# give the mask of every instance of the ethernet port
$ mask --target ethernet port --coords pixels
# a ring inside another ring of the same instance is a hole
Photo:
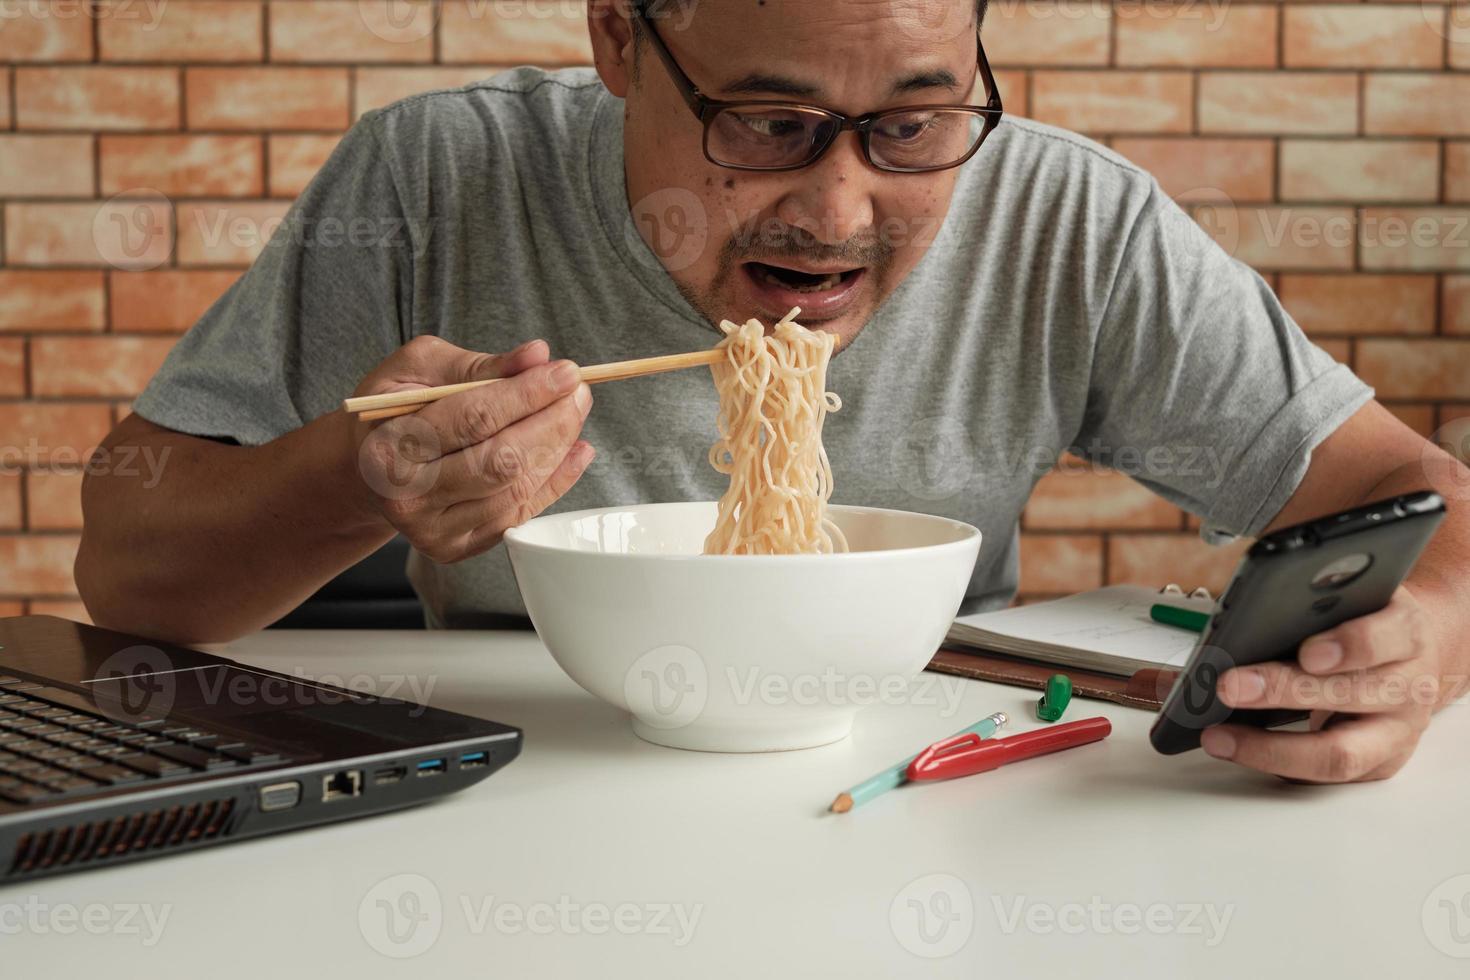
[[[363,785],[363,775],[361,770],[353,769],[326,775],[322,781],[322,802],[328,802],[338,799],[356,797],[361,794]]]

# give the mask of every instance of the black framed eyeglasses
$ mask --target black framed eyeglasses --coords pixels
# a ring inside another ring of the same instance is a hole
[[[986,105],[929,104],[899,107],[852,117],[814,105],[771,100],[723,101],[706,98],[679,65],[645,14],[641,0],[630,5],[632,18],[648,37],[686,104],[703,125],[703,154],[712,163],[729,169],[772,172],[801,169],[817,161],[846,129],[857,132],[865,161],[879,170],[898,173],[934,172],[959,166],[971,158],[1001,119],[1004,106],[976,30],[977,64],[988,96]]]

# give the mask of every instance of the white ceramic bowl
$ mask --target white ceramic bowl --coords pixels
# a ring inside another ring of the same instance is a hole
[[[887,699],[898,700],[935,651],[956,614],[979,552],[981,534],[971,525],[939,517],[875,508],[832,506],[828,513],[850,541],[851,552],[831,555],[709,556],[699,554],[717,513],[713,501],[616,507],[542,516],[506,533],[507,547],[526,607],[543,642],[566,673],[589,692],[632,713],[634,732],[649,741],[674,747],[715,751],[769,751],[819,746],[847,736],[858,708]]]

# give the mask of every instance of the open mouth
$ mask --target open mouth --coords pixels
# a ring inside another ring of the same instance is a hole
[[[800,293],[819,293],[839,289],[855,280],[862,272],[862,268],[825,272],[811,272],[759,262],[751,262],[746,265],[753,278],[759,282],[772,287]]]

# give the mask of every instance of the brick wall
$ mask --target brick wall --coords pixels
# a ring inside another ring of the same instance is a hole
[[[49,611],[84,618],[70,573],[80,525],[78,462],[121,416],[174,341],[250,261],[268,231],[358,114],[411,93],[480,78],[510,64],[577,65],[589,60],[585,22],[570,0],[0,0],[0,445],[9,455],[0,462],[0,614]],[[1267,275],[1304,328],[1339,359],[1353,366],[1409,425],[1427,435],[1470,409],[1470,5],[1436,3],[1004,2],[993,0],[985,34],[1008,108],[1087,133],[1147,167],[1227,247]],[[1210,549],[1198,543],[1187,517],[1119,474],[1057,475],[1046,478],[1025,518],[1023,593],[1039,597],[1120,581],[1220,584],[1241,549]]]

